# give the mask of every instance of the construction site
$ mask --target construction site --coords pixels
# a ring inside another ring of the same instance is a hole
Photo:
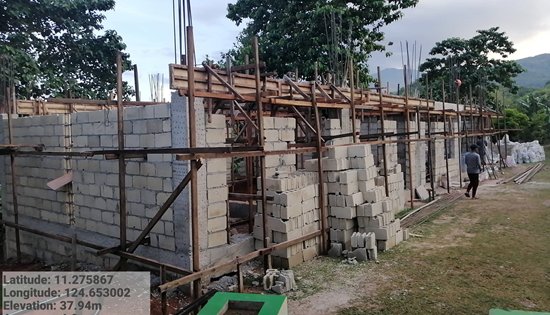
[[[504,115],[470,98],[468,104],[441,102],[409,96],[407,75],[403,76],[404,95],[390,95],[378,70],[377,86],[370,89],[358,88],[352,62],[349,66],[349,80],[341,86],[318,79],[307,81],[265,73],[257,39],[253,40],[251,63],[218,68],[206,63],[195,65],[193,27],[187,26],[185,62],[169,65],[171,99],[166,102],[122,101],[122,60],[118,55],[118,97],[108,100],[61,99],[17,100],[14,88],[7,86],[2,104],[5,113],[0,123],[1,151],[2,223],[5,229],[3,258],[20,262],[30,256],[47,264],[66,263],[72,271],[85,262],[104,270],[149,270],[160,278],[155,287],[160,297],[160,314],[181,314],[202,308],[213,294],[207,286],[224,275],[235,276],[237,292],[252,292],[243,269],[252,262],[260,262],[264,289],[284,294],[296,285],[293,277],[301,277],[298,270],[323,260],[374,263],[420,232],[410,230],[418,223],[462,198],[468,182],[463,156],[480,138],[487,143],[488,162],[480,179],[501,184],[528,181],[544,166],[509,168],[507,158],[513,153],[506,142],[508,130],[496,128]],[[177,289],[187,293],[190,302],[177,309],[168,305],[168,296]],[[296,313],[291,302],[287,313]]]

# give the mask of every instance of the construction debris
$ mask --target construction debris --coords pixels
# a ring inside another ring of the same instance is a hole
[[[331,247],[328,252],[328,254],[330,257],[337,258],[342,256],[342,244],[340,243],[331,243]]]
[[[263,286],[264,290],[268,291],[270,290],[276,293],[281,294],[293,290],[297,289],[297,287],[294,276],[294,272],[291,270],[286,270],[268,269],[265,276],[263,278]]]
[[[208,290],[227,291],[236,291],[238,283],[237,281],[237,277],[235,276],[224,276],[219,279],[219,280],[211,282],[207,287]]]
[[[358,263],[358,262],[355,257],[349,257],[351,258],[347,258],[342,261],[342,263],[353,265],[357,265]]]

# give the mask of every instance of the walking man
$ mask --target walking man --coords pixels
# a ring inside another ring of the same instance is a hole
[[[470,182],[467,188],[465,195],[466,197],[470,197],[470,190],[472,190],[472,199],[477,199],[476,194],[479,183],[479,175],[481,172],[481,168],[482,168],[480,155],[477,152],[478,146],[473,143],[470,147],[470,151],[465,156],[465,163],[467,167],[467,171]]]

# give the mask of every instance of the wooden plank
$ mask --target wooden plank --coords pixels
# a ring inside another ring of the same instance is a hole
[[[55,191],[56,191],[68,184],[72,182],[73,178],[73,173],[74,172],[70,171],[69,172],[47,183],[47,186],[51,189]]]
[[[255,80],[253,75],[241,73],[234,73],[232,88],[242,95],[255,93]],[[265,92],[278,97],[290,96],[292,88],[289,83],[282,79],[265,78]],[[185,91],[188,87],[187,74],[186,75],[187,67],[182,65],[176,65],[172,64],[170,67],[171,88]],[[357,105],[364,104],[376,106],[378,102],[373,102],[372,99],[378,99],[378,94],[367,90],[358,90],[356,94],[360,97],[354,97],[354,101]],[[207,76],[205,68],[194,68],[195,80],[195,90],[207,91]],[[386,94],[382,94],[382,102],[397,105],[406,106],[405,99],[400,96]],[[343,103],[348,103],[351,98],[351,90],[348,88],[337,88],[338,92],[336,102]],[[408,104],[412,107],[418,106],[422,109],[434,106],[435,102],[414,98],[410,98]],[[211,93],[227,94],[231,93],[227,87],[222,84],[219,80],[213,79]],[[307,99],[306,95],[310,97],[313,95],[309,88],[310,82],[291,82],[298,88],[304,92],[301,96]],[[326,99],[326,95],[331,95],[331,85],[318,85],[322,95]],[[221,79],[227,78],[226,72],[218,69],[212,69]],[[306,106],[308,105],[291,104],[297,106]],[[226,96],[224,99],[232,99]],[[320,103],[318,107],[324,107]],[[234,95],[232,100],[237,98]]]

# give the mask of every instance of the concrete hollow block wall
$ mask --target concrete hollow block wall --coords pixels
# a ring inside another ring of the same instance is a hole
[[[323,154],[324,174],[318,174],[317,159],[305,154],[298,164],[296,154],[265,156],[266,194],[271,197],[264,210],[258,202],[253,235],[232,235],[229,228],[228,195],[228,176],[231,172],[231,158],[204,159],[198,173],[199,235],[201,268],[212,266],[262,247],[264,239],[261,216],[264,211],[268,215],[267,238],[269,244],[285,242],[320,229],[319,176],[324,178],[325,204],[329,213],[330,240],[349,248],[353,232],[374,233],[381,249],[391,248],[401,240],[403,233],[394,215],[404,207],[408,197],[406,193],[406,172],[410,163],[414,180],[412,188],[425,184],[425,142],[411,143],[412,162],[406,158],[407,144],[387,143],[385,157],[381,145],[353,144],[353,136],[332,138],[326,144],[333,147]],[[19,203],[20,224],[56,234],[71,236],[107,247],[119,245],[119,215],[118,161],[98,156],[87,157],[21,156],[16,158],[16,186]],[[226,147],[227,125],[225,115],[206,113],[203,99],[198,98],[190,107],[186,99],[174,93],[171,104],[130,107],[124,109],[125,148],[184,148],[189,146],[188,110],[195,110],[197,147]],[[82,151],[118,148],[116,109],[60,115],[21,117],[13,119],[13,139],[16,144],[44,144],[48,151]],[[127,238],[131,241],[136,238],[189,170],[189,162],[177,160],[174,154],[150,154],[145,158],[134,158],[126,160]],[[135,253],[191,270],[191,241],[190,190],[188,186],[150,233],[151,244],[140,246]],[[297,119],[290,117],[264,117],[265,151],[284,150],[304,133],[297,131]],[[51,262],[68,260],[73,253],[70,245],[21,231],[21,248],[23,252]],[[320,236],[312,239],[273,253],[273,265],[289,268],[320,254]],[[349,109],[342,109],[321,120],[322,137],[350,134],[353,130]],[[13,222],[13,209],[9,157],[3,157],[1,179],[4,219]],[[96,256],[94,250],[78,246],[77,260],[91,262],[109,269],[119,259],[113,255]],[[445,174],[444,140],[435,140],[433,156],[435,173],[438,178]],[[382,133],[381,121],[375,116],[356,121],[356,130],[363,134]],[[458,173],[458,139],[448,144],[450,175],[456,177]],[[404,132],[404,117],[391,115],[384,120],[384,132]],[[68,172],[74,173],[72,183],[55,192],[45,185]],[[8,256],[15,253],[14,229],[7,228]],[[7,123],[4,118],[0,123],[0,138],[8,144]],[[431,122],[432,133],[443,131],[443,122]],[[420,121],[420,138],[426,133],[427,123]],[[416,131],[418,125],[414,114],[410,131]],[[387,136],[386,140],[397,140],[398,136]],[[452,127],[458,130],[458,124],[455,120]],[[384,175],[383,161],[388,165]]]
[[[76,233],[77,238],[108,247],[117,245],[119,233],[119,200],[118,160],[105,160],[104,156],[82,157],[23,157],[16,157],[16,174],[20,221],[22,225],[64,235],[71,236]],[[47,151],[85,151],[118,148],[116,109],[60,115],[20,117],[13,120],[13,136],[15,144],[44,144]],[[130,159],[126,160],[127,240],[135,240],[173,190],[173,155],[150,155],[146,158]],[[158,148],[171,147],[171,112],[169,104],[140,107],[129,107],[124,109],[125,148]],[[150,234],[151,244],[139,247],[136,253],[182,266],[189,265],[174,255],[177,245],[175,239],[174,216],[173,209],[169,209]],[[72,253],[69,244],[48,240],[45,246],[40,246],[45,240],[41,237],[21,231],[22,244],[30,244],[21,248],[24,253],[39,257],[47,262],[67,260]],[[13,222],[13,210],[9,158],[5,158],[2,180],[5,219]],[[107,267],[112,266],[118,259],[113,256],[95,256],[94,250],[78,246],[77,259]],[[73,181],[56,192],[47,187],[48,182],[63,175],[72,171]],[[15,242],[13,229],[8,229],[7,234],[8,253],[14,253]],[[3,140],[7,143],[7,121],[2,120]]]

